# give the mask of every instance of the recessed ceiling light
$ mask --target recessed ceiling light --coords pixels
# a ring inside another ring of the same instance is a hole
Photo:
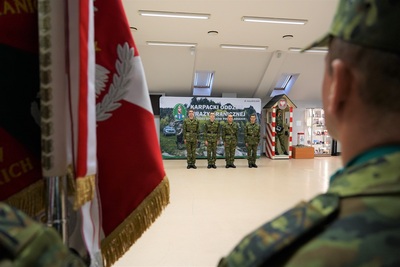
[[[218,35],[218,31],[213,30],[211,31],[206,32],[208,33],[208,35],[214,36]]]
[[[303,25],[307,23],[307,20],[301,19],[294,19],[278,18],[260,17],[253,17],[245,16],[241,18],[243,19],[241,20],[248,22],[255,22],[268,23],[287,24]]]
[[[174,18],[179,18],[198,19],[208,19],[210,18],[210,14],[191,13],[177,12],[171,12],[155,11],[139,10],[139,14],[143,16],[165,17]]]
[[[293,39],[293,35],[287,34],[289,35],[283,35],[282,38],[286,40],[290,40]]]
[[[148,46],[149,45],[156,46],[167,46],[184,47],[194,47],[198,45],[195,43],[189,43],[171,42],[165,42],[151,41],[147,41]]]
[[[238,49],[253,50],[266,51],[268,47],[266,46],[260,46],[242,45],[237,45],[221,44],[220,47],[226,49]]]

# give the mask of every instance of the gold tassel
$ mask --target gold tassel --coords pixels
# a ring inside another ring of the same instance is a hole
[[[74,203],[74,210],[76,210],[80,207],[87,202],[92,200],[94,196],[95,184],[95,175],[90,175],[85,177],[76,179],[76,191]]]
[[[40,178],[40,180],[23,189],[6,200],[4,202],[24,212],[31,217],[35,217],[45,210],[45,197],[44,180]]]
[[[66,173],[67,181],[67,190],[68,196],[74,196],[76,193],[76,185],[74,175],[74,171],[71,165],[69,165],[67,169],[67,175]]]
[[[128,251],[128,250],[141,236],[160,215],[163,210],[169,203],[170,190],[168,178],[165,176],[161,182],[123,222],[108,236],[101,242],[101,248],[105,267],[109,267],[113,264]]]

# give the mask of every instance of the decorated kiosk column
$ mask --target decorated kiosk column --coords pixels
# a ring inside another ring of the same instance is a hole
[[[273,97],[264,107],[263,111],[265,130],[265,150],[266,156],[272,159],[288,159],[292,158],[292,133],[293,113],[293,109],[296,107],[292,101],[284,94]]]

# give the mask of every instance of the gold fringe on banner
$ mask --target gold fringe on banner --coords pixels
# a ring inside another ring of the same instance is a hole
[[[45,207],[45,190],[44,181],[45,180],[41,179],[36,182],[25,188],[19,192],[10,197],[6,200],[4,202],[24,212],[31,217],[36,217],[40,213],[44,211]]]
[[[74,171],[71,165],[69,165],[67,171],[67,190],[68,196],[75,196],[76,192],[76,186],[74,174]]]
[[[95,188],[95,175],[90,175],[85,177],[76,179],[76,192],[74,202],[74,210],[76,210],[81,207],[81,206],[87,202],[92,200],[94,196]]]
[[[128,251],[128,250],[141,236],[160,215],[163,210],[169,203],[170,190],[168,178],[165,176],[161,182],[123,222],[108,236],[101,242],[101,248],[105,267],[109,267],[113,264]]]

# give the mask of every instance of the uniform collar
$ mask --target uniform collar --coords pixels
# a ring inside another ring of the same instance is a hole
[[[330,178],[330,182],[331,184],[335,178],[341,174],[347,169],[355,165],[362,164],[372,159],[380,157],[384,155],[393,153],[398,152],[400,152],[400,145],[397,145],[393,146],[385,146],[372,149],[368,150],[365,152],[355,157],[351,160],[342,168],[335,172]]]
[[[333,192],[349,196],[359,194],[375,194],[393,192],[400,192],[400,181],[398,177],[400,170],[399,161],[400,163],[400,145],[396,145],[392,146],[386,146],[372,149],[361,154],[349,161],[344,168],[340,169],[330,177],[330,187],[328,192]]]

